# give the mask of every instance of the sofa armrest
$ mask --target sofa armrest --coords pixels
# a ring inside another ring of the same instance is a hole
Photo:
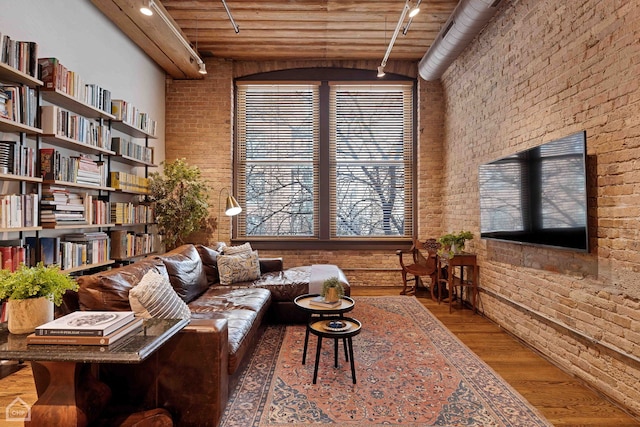
[[[283,271],[283,258],[260,258],[259,260],[260,264],[260,268],[261,274],[272,272],[276,272]]]

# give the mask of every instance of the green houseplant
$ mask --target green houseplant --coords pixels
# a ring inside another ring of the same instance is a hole
[[[156,172],[150,174],[150,200],[155,203],[156,220],[159,232],[162,236],[167,249],[172,249],[184,243],[186,238],[192,233],[206,227],[209,214],[208,187],[201,175],[200,169],[196,166],[189,166],[184,159],[178,159],[172,162],[163,162],[164,168],[163,174]]]
[[[438,251],[438,255],[452,257],[457,253],[461,252],[464,248],[465,244],[467,240],[472,240],[474,236],[470,231],[461,231],[458,233],[449,233],[442,236],[437,240],[443,247]]]
[[[53,305],[59,306],[62,302],[62,297],[67,290],[77,291],[78,286],[74,279],[60,269],[59,265],[50,265],[46,266],[41,262],[32,268],[23,264],[16,271],[0,270],[0,300],[7,299],[9,312],[8,327],[10,332],[18,334],[33,332],[36,326],[53,320]]]
[[[323,282],[323,286],[321,292],[321,296],[328,302],[332,302],[337,301],[344,296],[344,289],[341,283],[337,277],[332,277],[327,279]]]

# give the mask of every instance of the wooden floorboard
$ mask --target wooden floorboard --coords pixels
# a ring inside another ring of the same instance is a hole
[[[564,372],[508,334],[498,326],[481,315],[474,315],[471,310],[455,308],[450,315],[448,304],[438,304],[430,299],[425,291],[420,290],[417,297],[438,319],[531,403],[553,424],[560,427],[640,427],[640,420],[633,418],[619,407],[588,387],[581,381]],[[30,368],[27,363],[25,367],[4,377],[0,376],[0,427],[20,425],[14,421],[10,422],[5,421],[5,408],[19,396],[29,405],[33,405],[37,398]],[[399,288],[374,288],[352,287],[352,296],[399,295]]]

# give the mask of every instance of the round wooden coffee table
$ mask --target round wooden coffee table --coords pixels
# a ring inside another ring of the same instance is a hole
[[[341,338],[345,343],[345,353],[346,358],[350,363],[353,383],[356,384],[356,376],[353,351],[352,337],[360,333],[362,326],[361,322],[356,319],[347,317],[322,319],[311,322],[308,326],[307,330],[312,334],[318,337],[313,379],[313,384],[317,383],[317,376],[323,338],[327,338],[334,339],[334,366],[338,369],[338,343]]]
[[[319,294],[307,294],[296,297],[294,300],[294,304],[303,311],[308,313],[311,321],[312,316],[319,316],[320,318],[331,317],[343,317],[344,313],[351,311],[355,305],[355,300],[347,296],[341,297],[339,305],[333,307],[313,304],[313,299],[319,297]],[[309,322],[305,332],[305,337],[302,364],[306,364],[306,355],[308,346],[309,334]],[[345,339],[344,343],[345,349],[345,355],[347,352],[347,344]]]

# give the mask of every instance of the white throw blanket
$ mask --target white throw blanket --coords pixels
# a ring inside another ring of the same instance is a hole
[[[311,270],[309,286],[309,294],[320,294],[322,290],[323,284],[326,279],[333,277],[339,278],[340,276],[338,267],[336,265],[326,264],[313,264]]]

